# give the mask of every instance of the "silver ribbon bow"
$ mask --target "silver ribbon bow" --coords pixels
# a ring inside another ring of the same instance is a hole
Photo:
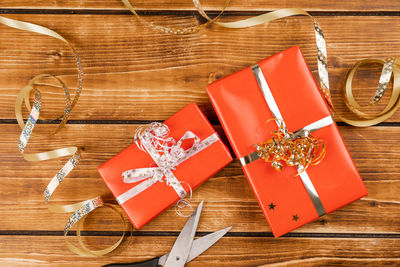
[[[135,140],[137,147],[150,155],[157,166],[155,167],[140,168],[128,170],[121,174],[125,183],[135,183],[140,181],[144,181],[117,197],[117,201],[120,205],[147,189],[157,182],[165,182],[168,186],[172,187],[182,200],[187,194],[180,181],[176,178],[172,171],[181,163],[209,146],[220,139],[216,132],[200,142],[200,138],[190,131],[187,131],[177,143],[174,138],[169,136],[169,129],[167,125],[158,122],[154,122],[149,125],[138,128],[135,134]],[[192,146],[185,150],[181,147],[184,140],[189,140],[194,139]]]

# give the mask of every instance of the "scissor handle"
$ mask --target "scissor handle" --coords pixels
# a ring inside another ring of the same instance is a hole
[[[152,259],[140,262],[126,263],[117,263],[104,265],[103,267],[156,267],[158,266],[159,258],[160,257],[157,257]]]

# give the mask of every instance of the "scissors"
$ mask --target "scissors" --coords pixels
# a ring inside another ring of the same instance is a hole
[[[202,201],[187,221],[175,242],[170,252],[160,257],[157,257],[146,261],[133,263],[118,263],[106,265],[102,267],[156,267],[160,265],[166,267],[182,267],[187,263],[191,261],[208,249],[227,233],[232,228],[231,226],[209,234],[194,240],[194,238],[197,228],[204,201]]]

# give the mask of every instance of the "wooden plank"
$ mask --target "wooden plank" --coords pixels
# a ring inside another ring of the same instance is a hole
[[[270,0],[253,0],[249,1],[231,0],[229,6],[228,10],[252,11],[265,10],[271,10],[280,8],[295,7],[315,11],[398,11],[400,5],[395,1],[384,0],[378,1],[369,1],[367,2],[359,0],[353,1],[336,1],[332,0],[322,1],[292,0],[281,2]],[[116,10],[125,9],[122,3],[118,0],[113,0],[109,1],[103,0],[98,1],[94,0],[66,1],[54,1],[38,0],[34,2],[26,0],[3,0],[0,6],[0,8],[21,8],[44,9],[118,9]],[[163,0],[146,1],[144,0],[131,0],[131,3],[139,10],[194,10],[192,1],[182,0],[169,1]],[[204,0],[200,3],[208,10],[220,10],[224,4],[224,0],[213,1],[211,0]]]
[[[203,225],[199,226],[199,231],[213,231],[224,227],[233,226],[232,232],[271,232],[269,227],[247,182],[244,177],[232,178],[217,177],[211,179],[201,187],[195,191],[191,202],[195,207],[201,200],[205,200],[205,208],[202,214]],[[399,201],[397,196],[400,186],[400,182],[382,183],[376,183],[366,182],[370,195],[302,227],[292,232],[300,233],[400,233],[399,225],[400,221],[398,217]],[[2,200],[0,210],[3,215],[0,219],[1,231],[62,231],[68,219],[71,214],[51,214],[41,198],[45,180],[35,180],[30,182],[13,182],[13,187],[24,186],[24,189],[17,190],[31,195],[20,198],[16,197],[21,194],[15,194],[13,200]],[[52,204],[69,204],[101,194],[106,202],[116,204],[109,191],[105,188],[100,179],[96,181],[84,179],[74,181],[74,185],[64,184],[54,198],[63,200],[52,201]],[[121,222],[115,214],[111,213],[109,209],[99,209],[87,219],[85,230],[96,231],[119,231],[123,229]],[[176,216],[174,206],[143,227],[140,231],[180,231],[187,219]],[[16,192],[11,189],[11,182],[6,180],[0,183],[8,192],[1,195],[11,195]],[[384,196],[384,191],[394,192]],[[83,186],[92,188],[84,191]]]
[[[400,127],[377,127],[367,128],[339,127],[351,154],[367,186],[370,195],[362,199],[297,230],[297,232],[331,233],[335,232],[360,233],[399,233],[400,218],[396,215],[399,208],[400,172],[398,164],[393,163],[399,161],[400,147],[393,145],[400,142]],[[56,215],[49,213],[42,199],[43,190],[50,179],[67,159],[55,160],[50,162],[30,163],[23,160],[16,147],[19,130],[17,125],[4,125],[0,125],[0,143],[2,150],[0,157],[0,169],[2,170],[0,182],[0,213],[4,215],[0,217],[1,230],[62,230],[69,215]],[[137,125],[101,125],[69,125],[59,134],[50,138],[47,144],[44,138],[32,138],[28,151],[38,151],[70,145],[86,146],[82,161],[56,192],[53,199],[56,204],[76,202],[101,194],[108,201],[114,201],[112,196],[97,173],[97,167],[130,144],[133,133]],[[234,232],[259,232],[270,231],[250,187],[240,167],[239,162],[236,160],[195,191],[192,200],[195,205],[202,199],[206,200],[205,209],[202,216],[204,223],[199,226],[199,231],[213,231],[218,228],[233,225]],[[179,231],[186,219],[177,216],[172,207],[142,229],[144,231]],[[115,216],[104,215],[110,212],[105,209],[94,214],[89,224],[89,230],[117,230],[121,227]],[[41,132],[55,125],[39,125]],[[39,219],[46,222],[46,226],[37,223]],[[223,135],[220,125],[217,132]]]
[[[49,138],[41,137],[33,137],[28,146],[27,152],[37,152],[72,145],[83,146],[87,149],[83,153],[85,169],[76,168],[74,177],[97,177],[96,167],[132,143],[133,135],[137,125],[118,125],[96,124],[94,125],[68,125],[58,134]],[[400,167],[393,163],[399,159],[400,147],[393,145],[400,141],[399,127],[382,127],[358,128],[347,126],[339,126],[340,130],[356,165],[365,180],[372,181],[379,181],[383,180],[394,181],[399,180]],[[20,177],[35,178],[43,176],[42,167],[47,165],[50,173],[44,176],[49,178],[66,159],[54,160],[52,165],[48,162],[32,163],[24,160],[17,149],[17,142],[20,131],[18,125],[10,125],[2,124],[0,128],[0,143],[2,147],[0,162],[2,169],[7,170],[2,172],[2,178],[13,178],[17,173]],[[44,132],[51,129],[55,125],[39,125],[38,132]],[[230,168],[226,175],[241,175],[241,170],[234,171]],[[18,172],[21,166],[31,169],[29,173]],[[220,126],[216,129],[225,141],[226,140]],[[231,168],[240,169],[238,163],[234,163]]]
[[[196,34],[185,36],[173,36],[160,34],[139,23],[133,16],[99,15],[30,15],[28,20],[25,15],[8,15],[8,17],[26,20],[52,28],[72,41],[82,56],[86,74],[85,87],[81,99],[73,113],[72,119],[99,120],[164,120],[188,103],[197,102],[213,122],[218,121],[205,92],[206,85],[211,81],[239,70],[286,48],[296,45],[300,46],[314,74],[316,69],[314,36],[310,20],[305,17],[296,17],[244,30],[226,30],[215,26]],[[344,76],[349,67],[358,60],[367,57],[384,58],[395,55],[400,48],[400,17],[365,17],[351,16],[345,17],[317,17],[325,31],[328,47],[331,86],[336,107],[339,113],[345,110],[340,91]],[[71,87],[75,84],[75,63],[68,48],[51,39],[1,26],[2,34],[0,38],[0,119],[14,119],[13,107],[17,93],[34,75],[42,73],[63,74]],[[360,72],[355,82],[357,100],[365,105],[374,92],[379,76],[378,67]],[[64,103],[62,92],[54,89],[44,92],[45,105],[43,110],[47,115],[54,116],[62,111]],[[189,16],[148,16],[148,20],[167,25],[188,25],[197,22]],[[399,112],[388,121],[399,121]],[[236,19],[239,17],[230,17],[226,20]],[[378,105],[377,110],[384,106]],[[389,99],[386,93],[385,100]]]
[[[380,265],[391,266],[396,266],[400,264],[400,239],[374,239],[370,238],[354,239],[294,238],[262,238],[224,237],[209,249],[186,266],[257,266],[265,264],[269,266],[325,266],[329,265],[340,266],[376,266]],[[148,259],[165,254],[170,250],[176,237],[133,237],[129,246],[110,257],[95,258],[78,256],[66,250],[62,237],[48,236],[1,236],[3,245],[0,254],[0,263],[13,264],[13,266],[25,265],[34,266],[38,265],[67,266],[75,265],[86,266],[97,266],[117,262],[134,262]],[[87,237],[88,243],[96,243],[98,248],[113,244],[117,237]]]

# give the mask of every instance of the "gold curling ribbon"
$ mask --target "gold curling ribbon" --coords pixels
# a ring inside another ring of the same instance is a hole
[[[271,163],[271,166],[278,171],[281,171],[284,163],[289,166],[301,167],[302,171],[294,175],[297,176],[311,165],[318,165],[324,158],[326,154],[326,147],[324,141],[313,136],[310,132],[306,131],[304,135],[298,136],[293,133],[288,131],[285,125],[281,123],[278,130],[272,133],[272,138],[266,142],[262,142],[257,145],[257,151],[260,157],[266,162]],[[276,119],[271,119],[266,122],[273,120],[278,120]]]
[[[61,157],[72,156],[69,160],[56,175],[49,184],[45,191],[44,196],[46,204],[57,187],[68,174],[78,163],[80,159],[80,152],[81,148],[73,146],[40,153],[36,153],[28,154],[24,152],[34,127],[39,117],[45,118],[39,115],[41,106],[41,94],[39,90],[35,88],[36,83],[43,78],[53,78],[60,84],[64,91],[66,100],[65,112],[55,120],[62,119],[56,128],[47,135],[53,135],[60,131],[66,123],[69,117],[71,111],[77,102],[81,93],[83,81],[83,71],[81,61],[79,56],[69,42],[56,32],[44,27],[34,24],[11,19],[0,16],[0,23],[10,27],[18,29],[46,35],[62,41],[68,45],[72,50],[75,57],[78,68],[78,83],[74,98],[71,100],[68,88],[62,80],[55,76],[50,74],[43,74],[35,76],[19,93],[15,105],[15,112],[18,123],[22,130],[19,144],[19,148],[26,161],[39,161],[48,160]],[[81,238],[81,232],[86,216],[94,210],[100,207],[105,207],[110,208],[120,216],[124,225],[127,230],[129,226],[120,210],[118,210],[118,205],[104,204],[100,196],[99,197],[68,205],[48,205],[49,211],[56,213],[73,213],[66,225],[64,231],[65,238],[69,230],[73,225],[77,224],[77,236],[80,248],[75,246],[65,239],[67,247],[74,253],[84,256],[102,256],[107,254],[114,250],[120,245],[123,240],[125,234],[125,230],[120,238],[114,245],[102,250],[90,250],[84,244]],[[25,124],[22,115],[22,109],[23,101],[30,114],[29,118]],[[32,107],[30,102],[31,93],[34,93],[34,102]]]
[[[394,114],[399,107],[400,103],[400,62],[398,57],[393,59],[389,59],[385,61],[380,59],[365,59],[358,62],[348,71],[345,81],[344,93],[344,97],[346,105],[352,113],[363,119],[359,120],[350,119],[338,115],[339,118],[350,125],[362,127],[366,127],[378,124],[386,120]],[[357,69],[361,66],[367,64],[375,64],[377,63],[383,65],[383,68],[380,80],[374,96],[371,100],[368,106],[372,106],[380,100],[384,93],[393,73],[393,88],[388,102],[383,110],[376,115],[368,114],[360,110],[362,108],[355,99],[352,92],[352,82]]]
[[[121,0],[121,1],[131,12],[133,14],[139,19],[139,21],[145,25],[150,27],[161,32],[166,33],[179,35],[188,34],[196,32],[198,32],[201,28],[206,26],[216,21],[222,14],[228,5],[230,1],[231,0],[225,0],[224,6],[223,7],[221,11],[216,17],[212,19],[207,19],[209,20],[205,23],[198,25],[190,27],[179,27],[175,28],[167,27],[161,25],[157,25],[151,22],[149,22],[144,19],[137,13],[135,9],[132,5],[129,0]]]
[[[336,115],[335,116],[348,124],[359,127],[365,127],[375,125],[384,121],[393,115],[399,107],[400,103],[400,80],[399,69],[400,63],[399,58],[389,59],[385,61],[378,59],[364,59],[357,62],[349,71],[345,80],[345,86],[343,90],[344,101],[351,112],[361,119],[351,119],[336,113],[332,102],[329,87],[328,69],[327,62],[325,38],[321,28],[315,19],[307,12],[301,9],[295,8],[281,9],[242,20],[224,23],[218,22],[213,22],[221,27],[230,28],[245,28],[268,23],[273,21],[279,19],[296,15],[306,15],[313,19],[316,38],[318,57],[318,72],[320,80],[320,90],[332,112]],[[357,102],[353,96],[352,81],[357,69],[363,64],[379,63],[383,65],[382,73],[374,96],[371,100],[369,106],[373,105],[380,101],[385,92],[393,71],[393,89],[389,100],[385,108],[379,114],[375,115],[368,114],[359,110],[362,108]],[[205,18],[210,21],[211,20],[204,11],[198,0],[193,0],[195,6],[199,13]]]
[[[345,86],[343,90],[344,101],[351,112],[361,119],[351,119],[336,113],[332,101],[329,88],[329,83],[327,57],[325,40],[323,32],[317,21],[306,11],[298,8],[284,8],[245,19],[231,22],[221,22],[217,21],[226,8],[229,2],[227,0],[222,10],[216,18],[210,18],[206,13],[199,0],[192,0],[196,9],[202,17],[206,19],[208,23],[202,25],[213,23],[219,26],[233,29],[246,28],[268,23],[283,18],[298,15],[304,15],[309,17],[313,20],[316,39],[318,59],[318,73],[320,81],[320,90],[328,105],[337,118],[353,126],[364,127],[375,125],[384,121],[393,115],[400,105],[400,77],[399,73],[400,59],[396,58],[385,61],[378,59],[365,59],[358,61],[348,73],[345,80]],[[354,98],[352,92],[352,81],[357,69],[363,64],[379,63],[383,65],[383,70],[375,94],[369,105],[370,107],[380,101],[385,92],[393,71],[393,89],[389,100],[385,108],[378,115],[371,115],[361,111],[361,107]],[[128,0],[121,0],[138,18],[142,20],[133,9]],[[194,31],[180,31],[179,34],[188,34]],[[152,28],[160,30],[157,26]],[[200,30],[200,26],[195,30]],[[163,30],[163,32],[172,32]]]

